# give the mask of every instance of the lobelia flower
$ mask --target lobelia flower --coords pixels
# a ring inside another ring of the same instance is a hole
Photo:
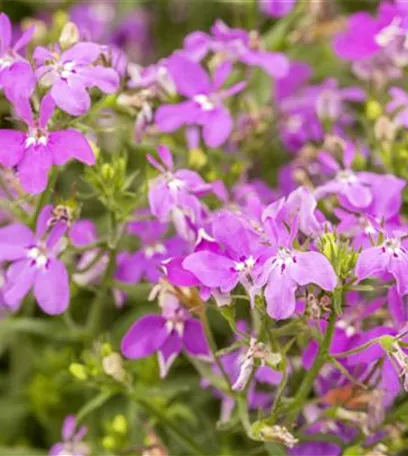
[[[211,360],[211,356],[207,341],[200,321],[191,317],[186,310],[181,307],[177,298],[168,292],[165,297],[161,296],[162,315],[147,315],[138,320],[128,331],[124,337],[121,344],[121,350],[124,356],[130,359],[138,359],[146,357],[156,352],[158,353],[158,357],[160,369],[160,376],[165,377],[176,357],[177,357],[183,349],[188,355],[209,361]]]
[[[348,142],[344,144],[344,151],[343,158],[344,168],[342,169],[336,161],[330,154],[323,152],[319,153],[319,159],[325,168],[332,172],[336,173],[335,178],[320,186],[315,190],[314,195],[318,200],[330,194],[338,195],[340,203],[345,207],[353,211],[364,209],[370,210],[374,213],[383,216],[388,217],[395,214],[397,209],[401,203],[401,192],[406,183],[401,179],[399,179],[392,175],[381,175],[365,171],[359,172],[353,171],[351,167],[355,156],[355,146]],[[386,186],[387,192],[382,191]]]
[[[212,36],[202,32],[194,32],[187,36],[184,41],[184,50],[189,57],[196,61],[200,61],[205,58],[210,51],[219,55],[232,62],[239,61],[249,66],[256,66],[261,68],[273,78],[281,78],[286,76],[289,71],[289,62],[284,54],[265,51],[261,49],[261,41],[256,32],[248,32],[242,29],[230,28],[222,20],[217,20],[211,29]]]
[[[190,272],[206,287],[210,289],[218,289],[223,294],[231,292],[239,282],[244,286],[250,297],[252,306],[258,290],[253,284],[254,269],[258,266],[261,254],[264,250],[260,244],[259,236],[254,232],[237,216],[227,211],[223,211],[216,216],[212,223],[212,229],[213,237],[211,250],[202,249],[193,253],[185,258],[183,262],[183,268]]]
[[[2,87],[6,96],[11,102],[22,96],[27,98],[33,93],[35,86],[35,77],[32,68],[28,61],[19,54],[19,51],[26,46],[31,39],[35,30],[35,25],[26,30],[13,46],[11,46],[12,36],[12,25],[7,15],[0,12],[0,89]]]
[[[163,146],[159,146],[158,153],[161,163],[155,160],[152,156],[148,155],[147,158],[152,165],[161,172],[161,175],[149,182],[148,198],[150,209],[153,215],[157,217],[160,222],[164,223],[173,220],[179,234],[184,238],[189,239],[190,224],[201,225],[206,209],[199,199],[199,197],[209,193],[212,189],[211,185],[207,184],[198,173],[190,170],[184,169],[173,171],[173,161],[171,153],[167,147]]]
[[[408,129],[408,94],[402,89],[398,87],[393,87],[390,89],[391,101],[386,105],[387,112],[391,114],[395,112],[394,120],[398,126],[402,126]]]
[[[22,300],[32,288],[36,299],[43,312],[52,315],[62,314],[68,307],[70,298],[69,283],[69,276],[65,266],[57,257],[61,247],[60,243],[62,232],[58,226],[50,227],[48,223],[52,210],[52,206],[46,206],[41,212],[37,221],[37,227],[35,235],[27,226],[17,223],[13,224],[0,229],[0,262],[11,262],[6,271],[6,283],[3,289],[3,295],[5,302],[11,309],[15,310],[19,307]]]
[[[396,288],[399,294],[404,295],[408,292],[408,279],[406,274],[408,266],[408,253],[404,246],[404,241],[401,239],[402,233],[394,232],[391,236],[387,236],[384,242],[378,246],[367,248],[361,252],[356,264],[355,271],[356,276],[360,281],[381,273],[388,273],[392,275],[396,281]]]
[[[259,270],[255,283],[258,288],[266,285],[265,292],[265,297],[267,304],[267,313],[276,320],[289,318],[295,312],[296,306],[295,294],[298,287],[307,285],[312,283],[327,291],[333,291],[337,284],[337,277],[329,261],[322,254],[313,251],[303,252],[293,249],[292,245],[298,230],[298,219],[292,221],[290,233],[286,228],[282,214],[284,214],[284,201],[280,200],[268,207],[264,213],[264,226],[271,245],[268,253],[269,257]]]
[[[160,269],[162,262],[171,257],[183,254],[186,248],[186,244],[184,240],[176,236],[168,239],[163,239],[168,228],[167,224],[163,224],[156,220],[148,219],[146,220],[136,221],[128,223],[128,232],[140,238],[141,244],[141,249],[131,253],[125,252],[118,256],[118,267],[115,275],[118,280],[134,284],[140,282],[143,278],[152,283],[157,283],[161,275]]]
[[[34,52],[33,57],[37,65],[36,76],[40,83],[50,88],[50,95],[58,107],[69,114],[75,116],[83,115],[88,111],[91,105],[91,98],[87,90],[95,86],[104,93],[110,94],[118,91],[120,80],[118,73],[113,68],[109,68],[96,64],[103,50],[99,44],[82,42],[76,44],[62,53],[58,47],[53,51],[43,47],[37,47]]]
[[[294,8],[296,4],[296,0],[259,0],[260,7],[261,11],[268,15],[272,17],[277,18],[283,17],[289,14]]]
[[[233,128],[233,120],[228,110],[224,105],[225,99],[242,91],[247,83],[240,82],[224,90],[220,89],[232,71],[232,65],[226,61],[217,68],[212,81],[201,65],[189,59],[180,52],[177,52],[167,59],[167,69],[176,86],[178,93],[188,99],[177,104],[160,106],[156,112],[155,121],[160,131],[165,132],[173,132],[185,125],[197,125],[202,127],[203,138],[208,147],[220,147],[228,138]]]
[[[26,192],[34,194],[40,193],[46,189],[48,178],[48,173],[52,165],[65,165],[72,157],[88,165],[94,165],[95,157],[91,147],[83,134],[73,129],[57,131],[48,131],[48,125],[54,111],[55,105],[51,97],[47,94],[41,102],[38,118],[34,117],[28,100],[20,99],[16,106],[19,117],[27,124],[27,133],[11,130],[0,130],[1,139],[0,148],[0,164],[9,168],[15,168],[22,186]]]
[[[259,355],[262,363],[262,359],[271,361],[273,365],[279,363],[280,359],[279,355],[268,353],[264,353],[264,350],[257,351],[258,345],[254,339],[249,340],[253,349],[243,346],[235,350],[220,357],[221,364],[229,378],[231,385],[241,386],[243,381],[252,380],[249,384],[247,393],[249,409],[266,409],[271,406],[272,396],[270,391],[266,392],[258,386],[277,386],[280,382],[283,376],[282,372],[273,369],[267,365],[256,366],[250,361],[251,357]],[[235,399],[221,391],[215,388],[211,388],[215,395],[221,399],[220,421],[224,423],[228,422],[236,405]],[[237,321],[237,327],[242,333],[247,332],[247,326],[245,321]],[[215,363],[212,369],[219,377],[221,374],[219,367]],[[203,387],[207,387],[211,384],[205,379],[201,383]],[[235,341],[240,340],[240,336],[235,336]],[[250,379],[248,376],[249,373],[253,373]]]
[[[330,121],[332,130],[339,135],[343,134],[343,130],[354,121],[354,117],[346,111],[346,102],[359,102],[365,99],[364,91],[357,87],[340,88],[336,79],[329,78],[318,85],[307,84],[312,74],[310,67],[304,63],[293,62],[290,67],[289,75],[276,81],[276,101],[280,115],[280,134],[285,145],[292,151],[296,151],[309,142],[322,142],[326,134],[322,122]]]
[[[82,441],[87,432],[87,427],[81,426],[78,430],[75,416],[69,415],[65,419],[62,428],[61,434],[62,438],[62,442],[57,443],[52,446],[49,452],[49,456],[87,456],[91,455],[89,446]]]

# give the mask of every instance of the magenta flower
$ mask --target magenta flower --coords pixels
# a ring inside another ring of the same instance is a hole
[[[296,4],[296,0],[259,0],[260,6],[261,11],[270,16],[276,18],[283,17],[289,14],[294,8]]]
[[[172,133],[184,125],[201,125],[205,143],[210,147],[219,147],[228,139],[233,127],[233,119],[224,104],[224,99],[242,91],[245,86],[245,82],[240,82],[225,90],[220,89],[230,74],[232,68],[230,64],[226,62],[217,68],[212,81],[201,65],[189,59],[180,53],[174,53],[167,61],[167,68],[180,94],[188,99],[175,105],[162,105],[156,112],[155,121],[160,131]]]
[[[3,88],[5,94],[11,102],[22,96],[29,97],[35,89],[35,78],[29,62],[20,55],[19,51],[26,46],[31,39],[35,29],[34,25],[25,31],[15,44],[11,47],[12,35],[12,26],[10,21],[6,14],[0,12],[0,88]]]
[[[245,287],[252,300],[254,299],[257,289],[253,287],[252,278],[262,250],[258,236],[238,217],[226,211],[217,215],[212,223],[213,241],[213,246],[211,250],[204,249],[197,251],[186,257],[183,263],[183,268],[190,272],[206,287],[219,289],[221,293],[228,293],[240,283]]]
[[[381,175],[369,172],[354,172],[351,167],[354,157],[355,147],[350,143],[346,143],[343,156],[344,168],[341,168],[331,155],[323,152],[319,154],[319,158],[324,167],[331,172],[335,173],[335,178],[317,188],[314,194],[318,200],[330,194],[337,195],[341,204],[348,209],[353,210],[369,209],[371,213],[387,217],[392,211],[392,216],[397,212],[401,202],[401,192],[405,184],[403,180],[399,179],[392,175]],[[387,187],[387,192],[383,192],[383,187]]]
[[[56,131],[49,131],[47,126],[53,114],[55,105],[53,101],[48,95],[42,99],[38,119],[34,118],[29,102],[22,99],[15,105],[20,117],[27,125],[27,133],[11,130],[0,130],[1,137],[0,150],[0,162],[3,166],[16,169],[19,179],[24,190],[29,193],[35,194],[43,192],[47,185],[49,171],[52,165],[63,165],[73,158],[92,166],[95,162],[94,152],[86,139],[79,131],[71,129]]]
[[[194,32],[186,37],[184,44],[184,49],[191,58],[198,61],[203,60],[210,51],[214,53],[222,55],[232,62],[239,61],[249,66],[255,66],[261,68],[272,77],[277,78],[285,77],[289,71],[289,62],[285,55],[281,53],[275,53],[262,50],[259,43],[252,40],[250,34],[246,31],[242,29],[233,29],[229,27],[221,20],[217,20],[211,29],[212,36],[202,32]]]
[[[263,265],[255,282],[258,287],[266,285],[265,292],[268,314],[275,319],[287,319],[295,312],[296,306],[295,294],[298,287],[307,285],[312,283],[327,291],[333,291],[337,284],[337,277],[330,263],[322,254],[313,251],[305,252],[294,250],[292,245],[298,229],[298,222],[296,218],[292,223],[291,233],[287,230],[283,223],[282,217],[281,200],[266,208],[264,215],[264,223],[271,245],[269,257]]]
[[[147,315],[138,320],[129,330],[123,338],[121,346],[121,350],[125,357],[132,359],[136,359],[143,358],[157,352],[158,356],[161,377],[165,377],[175,359],[180,353],[184,349],[188,355],[206,360],[211,360],[210,352],[201,323],[197,320],[190,317],[188,313],[180,306],[174,296],[168,295],[164,303],[163,308],[162,315]]]
[[[390,89],[391,101],[386,105],[387,112],[391,114],[395,112],[394,120],[398,126],[402,126],[408,129],[408,94],[402,89],[398,87],[393,87]]]
[[[75,45],[71,48],[61,53],[59,49],[54,52],[43,47],[37,47],[33,56],[38,67],[36,71],[37,78],[43,85],[51,87],[50,94],[56,105],[61,109],[74,116],[83,115],[90,109],[91,99],[87,89],[98,87],[102,92],[110,94],[116,92],[119,87],[119,75],[114,69],[95,64],[103,51],[99,44],[82,42]]]
[[[178,255],[182,255],[186,248],[186,244],[184,240],[176,236],[168,239],[163,239],[168,228],[167,224],[163,224],[155,220],[148,219],[146,220],[136,221],[129,223],[128,228],[129,233],[139,237],[141,242],[141,249],[131,253],[125,252],[118,256],[118,267],[116,273],[116,279],[122,281],[134,284],[140,282],[143,278],[152,283],[157,283],[161,275],[160,268],[164,260]]]
[[[84,443],[82,441],[87,431],[87,427],[81,426],[78,430],[75,416],[70,415],[65,418],[63,425],[61,434],[62,438],[62,442],[57,443],[53,445],[49,452],[49,456],[65,456],[69,455],[76,456],[90,456],[90,448]]]
[[[68,307],[70,298],[68,273],[64,264],[57,258],[60,248],[61,231],[58,226],[52,227],[47,223],[51,210],[51,206],[45,206],[37,221],[37,229],[35,234],[24,225],[16,223],[0,229],[0,261],[6,261],[11,263],[6,272],[6,283],[3,289],[3,295],[5,302],[11,309],[16,310],[25,296],[33,289],[34,295],[39,305],[44,312],[51,315],[62,314]],[[59,231],[59,236],[52,235],[55,229]]]
[[[379,273],[390,273],[395,279],[398,292],[402,295],[408,293],[408,280],[407,276],[408,264],[408,253],[404,246],[400,236],[396,232],[393,237],[388,237],[381,245],[368,248],[362,251],[358,259],[355,270],[356,275],[359,280],[363,280]]]
[[[193,171],[185,169],[173,171],[173,161],[171,153],[168,148],[162,145],[158,149],[158,153],[162,163],[155,160],[152,156],[148,155],[147,158],[152,165],[161,172],[161,175],[149,182],[148,200],[152,214],[158,218],[160,222],[167,222],[171,220],[175,223],[177,230],[181,236],[188,239],[188,223],[200,224],[205,212],[205,207],[198,198],[212,190],[212,187],[203,180],[200,175]]]

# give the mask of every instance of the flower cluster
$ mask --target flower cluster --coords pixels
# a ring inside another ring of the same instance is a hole
[[[45,429],[58,404],[68,403],[58,416],[65,417],[61,442],[51,447],[50,455],[127,454],[271,454],[336,456],[406,454],[406,410],[408,386],[408,265],[407,160],[408,94],[403,82],[408,66],[408,8],[403,0],[382,1],[373,12],[362,11],[340,18],[341,6],[317,1],[263,0],[233,7],[237,19],[230,24],[218,18],[208,29],[185,32],[173,47],[151,37],[159,24],[156,8],[140,7],[132,13],[111,0],[73,5],[68,11],[48,12],[16,27],[5,13],[0,13],[0,79],[2,124],[0,134],[0,333],[5,335],[0,348],[0,377],[10,369],[10,392],[0,381],[0,392],[16,402],[16,416],[32,413]],[[189,22],[182,0],[168,1],[168,21]],[[18,368],[21,346],[39,351],[23,370]],[[28,411],[21,412],[21,390],[32,402]],[[214,397],[220,409],[218,426],[213,425]],[[198,424],[205,429],[197,436],[185,430]],[[101,423],[88,419],[100,409]],[[49,399],[38,391],[51,391]],[[177,438],[170,440],[165,427]]]

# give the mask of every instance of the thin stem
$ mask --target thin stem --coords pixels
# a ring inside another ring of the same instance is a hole
[[[106,292],[109,288],[116,265],[116,249],[109,249],[109,258],[107,267],[101,284],[99,290],[94,299],[91,306],[91,309],[88,315],[87,323],[87,327],[91,335],[95,336],[98,332],[101,326],[104,308],[103,304],[104,304],[106,296]]]
[[[311,391],[316,378],[327,359],[332,339],[334,334],[336,319],[336,315],[335,308],[341,308],[343,296],[343,292],[342,288],[334,290],[334,305],[332,309],[324,338],[319,348],[319,350],[315,360],[312,366],[305,376],[303,381],[300,386],[296,395],[290,406],[288,417],[292,422],[296,419],[300,410],[301,410]]]
[[[212,354],[214,358],[214,360],[224,379],[229,390],[231,388],[230,381],[229,377],[224,368],[220,359],[217,355],[218,349],[215,340],[206,312],[204,311],[201,316],[201,320],[209,345]]]
[[[207,456],[201,448],[199,444],[187,433],[182,430],[172,421],[157,407],[152,404],[145,399],[138,396],[133,396],[133,399],[153,415],[158,418],[159,422],[163,424],[172,431],[172,432],[185,447],[187,449],[193,453],[190,454],[194,454],[202,456]]]
[[[52,193],[53,193],[58,176],[58,168],[53,166],[46,190],[39,196],[30,224],[31,228],[34,229],[36,225],[38,216],[42,209],[48,202]]]

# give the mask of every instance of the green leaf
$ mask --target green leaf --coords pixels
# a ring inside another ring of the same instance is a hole
[[[80,422],[86,416],[104,405],[111,397],[115,395],[115,392],[111,391],[103,391],[93,398],[83,406],[80,410],[77,415],[77,421]]]
[[[265,446],[268,455],[273,456],[287,456],[287,453],[285,447],[281,445],[274,443],[266,443]]]

